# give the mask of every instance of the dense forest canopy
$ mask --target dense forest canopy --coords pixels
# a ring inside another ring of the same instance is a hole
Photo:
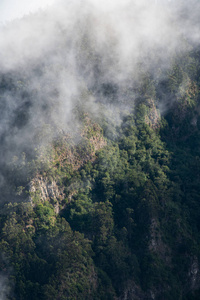
[[[199,20],[200,2],[193,0],[189,3],[185,1],[106,1],[59,1],[46,9],[0,26],[0,228],[0,300],[23,300],[108,299],[129,300],[197,300],[200,296],[200,92],[200,25]]]

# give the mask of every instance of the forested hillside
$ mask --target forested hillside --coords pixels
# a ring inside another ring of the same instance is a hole
[[[9,24],[1,29],[1,36],[6,37],[5,46],[0,46],[2,57],[0,76],[0,192],[0,300],[73,300],[77,299],[104,300],[108,299],[125,300],[196,300],[200,298],[200,53],[197,38],[198,29],[197,16],[192,9],[185,11],[186,7],[173,7],[171,11],[162,11],[158,24],[150,22],[148,34],[144,34],[145,22],[131,36],[128,32],[128,39],[133,38],[134,43],[121,49],[126,42],[124,35],[130,25],[138,24],[139,20],[132,21],[132,16],[145,15],[144,7],[135,1],[135,7],[129,6],[129,15],[126,7],[122,13],[121,27],[104,11],[100,14],[92,5],[82,6],[85,10],[78,20],[66,21],[65,17],[78,12],[81,4],[64,6],[56,11],[40,12]],[[43,28],[43,37],[39,43],[36,31],[32,36],[32,28]],[[151,22],[160,10],[156,6],[156,11],[151,11],[147,19]],[[16,29],[23,33],[21,37],[14,39]],[[106,25],[101,23],[102,16],[108,18]],[[14,50],[10,48],[10,40],[17,46]],[[171,35],[162,40],[163,32]],[[187,25],[183,27],[184,14]],[[52,13],[58,16],[52,21]],[[34,42],[36,47],[31,51]]]

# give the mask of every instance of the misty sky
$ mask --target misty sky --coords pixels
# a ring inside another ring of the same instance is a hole
[[[0,0],[0,23],[3,23],[12,20],[16,18],[20,18],[30,13],[30,12],[34,12],[41,8],[43,8],[47,6],[47,5],[51,5],[56,0],[36,0],[32,1],[22,0]]]

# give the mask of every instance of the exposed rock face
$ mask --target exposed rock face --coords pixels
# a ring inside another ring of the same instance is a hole
[[[158,300],[162,299],[163,300],[167,300],[160,297],[160,292],[162,292],[158,289],[157,291],[156,289],[154,290],[152,289],[144,292],[138,285],[136,285],[134,281],[128,283],[126,288],[125,289],[123,295],[117,300]]]
[[[140,300],[147,299],[145,294],[141,289],[141,288],[136,285],[134,281],[133,282],[129,282],[127,285],[127,286],[124,291],[123,295],[119,298],[117,299],[120,300]]]
[[[169,248],[163,241],[161,236],[160,227],[159,221],[155,218],[152,218],[150,228],[150,235],[149,246],[149,250],[155,253],[166,263],[169,264],[171,263],[171,257],[170,252],[171,252]]]
[[[171,249],[164,243],[162,239],[160,226],[159,221],[155,218],[151,219],[149,234],[150,233],[148,244],[148,247],[151,252],[163,261],[164,264],[173,269],[172,259],[174,254],[172,249]],[[117,300],[167,300],[163,294],[163,290],[167,291],[168,289],[170,292],[170,286],[166,285],[164,289],[159,284],[154,286],[150,289],[143,291],[140,286],[136,284],[134,280],[130,280],[127,284],[122,294]],[[200,288],[200,271],[198,257],[196,256],[192,256],[188,253],[184,254],[188,262],[188,265],[184,280],[185,284],[184,283],[182,291],[182,296],[197,290]]]
[[[41,201],[51,200],[64,199],[63,187],[58,187],[58,186],[55,180],[49,182],[47,178],[43,177],[38,175],[37,177],[32,180],[31,185],[31,189],[30,187],[31,192],[36,192],[39,188],[40,192]]]
[[[198,128],[199,110],[199,106],[197,105],[198,101],[199,91],[196,83],[188,79],[186,84],[181,87],[179,92],[172,103],[172,104],[167,117],[169,124],[173,124],[171,128],[171,135],[174,140],[178,139],[181,141],[186,141]]]
[[[106,141],[104,137],[103,138],[103,133],[101,127],[96,123],[92,123],[90,119],[86,116],[85,120],[85,124],[84,129],[82,132],[82,137],[88,139],[93,149],[92,153],[92,158],[94,158],[96,151],[97,151],[106,146]]]
[[[161,119],[160,113],[158,109],[156,108],[155,103],[153,99],[149,99],[148,102],[149,111],[145,118],[146,123],[154,129],[159,128],[160,119]]]
[[[190,267],[188,273],[188,290],[191,291],[191,290],[193,291],[199,289],[200,285],[200,271],[198,258],[195,256],[193,257],[191,257],[191,262]]]
[[[60,187],[55,180],[49,181],[47,177],[43,177],[43,176],[38,175],[31,181],[30,186],[30,194],[35,196],[38,195],[38,196],[42,202],[48,201],[52,203],[54,206],[56,214],[57,213],[59,213],[59,204],[65,197],[64,191],[64,187]]]
[[[78,170],[82,166],[88,161],[94,161],[96,152],[102,148],[106,145],[106,140],[104,139],[101,127],[97,124],[93,123],[86,115],[85,120],[85,125],[80,138],[80,143],[74,144],[72,147],[72,142],[68,136],[63,137],[61,142],[53,148],[52,155],[49,164],[49,169],[53,170],[55,174],[53,176],[49,176],[47,171],[40,174],[39,173],[34,177],[30,183],[29,188],[30,196],[30,200],[33,204],[33,198],[37,199],[44,202],[48,201],[54,206],[56,214],[57,212],[58,214],[63,200],[66,198],[65,190],[65,186],[60,183],[61,176],[59,173],[57,174],[59,167],[67,172],[67,165],[72,171]],[[77,193],[76,189],[73,189],[68,196],[68,201],[70,202],[73,195]]]

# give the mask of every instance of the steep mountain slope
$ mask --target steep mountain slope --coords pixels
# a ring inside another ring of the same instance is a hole
[[[7,64],[2,59],[0,77],[0,142],[0,189],[1,193],[0,212],[0,298],[16,300],[38,299],[47,300],[60,299],[177,300],[199,299],[200,295],[200,147],[200,57],[197,39],[197,24],[190,25],[192,20],[188,17],[188,29],[182,26],[183,15],[176,17],[181,7],[174,5],[172,17],[167,10],[165,14],[157,8],[150,9],[150,14],[135,0],[134,6],[122,7],[120,27],[118,21],[120,6],[115,10],[116,16],[100,7],[100,14],[88,0],[79,20],[70,18],[70,13],[78,14],[81,3],[55,7],[55,18],[51,10],[27,17],[13,23],[22,33],[26,24],[30,25],[16,43],[15,59],[9,46],[9,35],[13,38],[16,28],[11,24],[2,30],[1,34],[6,37],[5,46],[0,48]],[[44,39],[40,40],[33,52],[30,41],[37,41],[37,33],[32,34],[32,26],[43,29]],[[147,13],[150,28],[141,18]],[[152,21],[159,11],[161,15],[155,25]],[[131,37],[133,42],[129,47],[123,47]],[[101,16],[107,22],[102,25]],[[169,41],[171,46],[164,50]],[[23,48],[23,58],[19,54]],[[161,38],[167,33],[165,41]],[[138,22],[132,20],[133,15]]]

